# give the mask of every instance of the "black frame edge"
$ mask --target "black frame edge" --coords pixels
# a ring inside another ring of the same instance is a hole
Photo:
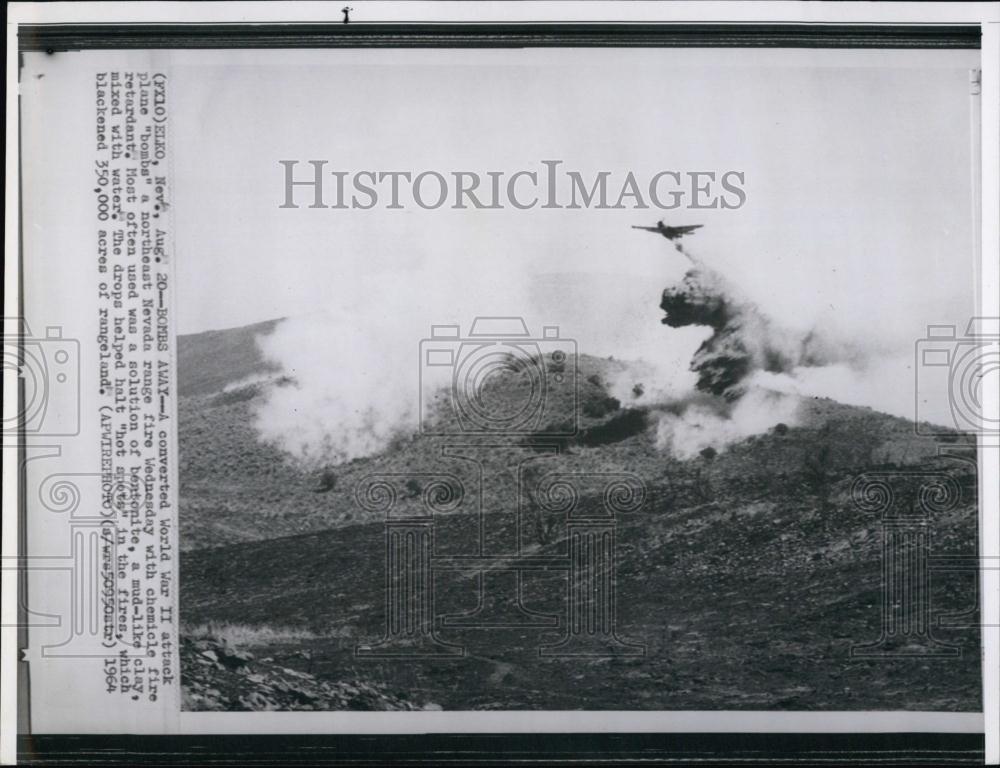
[[[370,23],[96,24],[54,25],[21,25],[18,30],[19,50],[52,52],[94,49],[325,48],[465,48],[488,47],[510,48],[533,47],[710,47],[979,49],[981,45],[980,25],[763,24],[614,23],[531,23],[516,24]]]
[[[286,761],[340,765],[509,765],[511,761],[524,765],[585,764],[645,765],[692,762],[736,765],[751,762],[811,765],[849,762],[862,752],[866,762],[917,765],[982,765],[985,759],[983,734],[939,733],[866,733],[842,734],[806,733],[555,733],[528,734],[325,735],[110,735],[40,735],[20,737],[18,745],[19,764],[105,763],[159,765],[189,763],[227,765],[268,765]]]
[[[984,735],[941,733],[783,733],[654,733],[343,735],[93,735],[47,734],[18,736],[18,765],[44,765],[93,763],[167,765],[179,764],[268,765],[289,761],[344,765],[508,765],[512,760],[529,765],[584,762],[600,765],[659,764],[693,762],[725,765],[752,762],[810,765],[857,760],[860,751],[869,763],[983,765]],[[510,48],[545,47],[643,47],[929,49],[980,49],[980,25],[718,24],[589,23],[463,24],[386,23],[384,24],[125,24],[19,25],[18,51],[54,52],[88,50],[282,48]]]

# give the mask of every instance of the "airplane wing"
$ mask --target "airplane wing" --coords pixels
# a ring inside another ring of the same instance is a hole
[[[678,235],[685,235],[690,234],[696,230],[705,225],[688,225],[684,226],[680,226],[674,228]]]
[[[631,228],[641,230],[653,232],[661,232],[657,227],[641,226],[632,225]]]

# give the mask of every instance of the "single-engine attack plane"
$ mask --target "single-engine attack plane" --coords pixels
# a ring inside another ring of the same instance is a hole
[[[667,239],[672,241],[693,233],[704,225],[666,226],[663,220],[660,220],[655,227],[647,226],[637,226],[633,225],[632,228],[656,233],[660,234]]]

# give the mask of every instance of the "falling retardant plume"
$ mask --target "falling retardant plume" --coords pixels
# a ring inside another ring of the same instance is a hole
[[[678,284],[666,288],[661,295],[662,323],[674,329],[702,328],[707,334],[690,358],[689,369],[696,378],[693,390],[678,397],[674,391],[645,386],[639,403],[658,413],[656,446],[680,459],[690,459],[709,446],[718,450],[752,435],[762,433],[778,423],[796,425],[804,388],[796,384],[809,380],[802,371],[853,370],[846,363],[857,364],[864,355],[814,329],[804,332],[785,328],[765,315],[758,305],[742,296],[738,289],[717,272],[690,255],[678,242],[673,247],[692,263]],[[626,371],[634,378],[642,369],[631,365]],[[627,381],[616,383],[620,391]]]
[[[789,373],[797,368],[822,365],[833,361],[833,350],[824,349],[815,331],[799,336],[788,330],[777,327],[754,303],[740,298],[737,290],[720,275],[693,258],[676,245],[693,264],[679,285],[666,288],[663,292],[660,305],[665,314],[661,322],[673,328],[704,326],[710,328],[712,333],[695,352],[689,368],[697,374],[697,390],[733,401],[740,399],[746,392],[748,379],[757,372]]]

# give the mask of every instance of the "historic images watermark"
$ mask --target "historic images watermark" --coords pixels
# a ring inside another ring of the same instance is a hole
[[[640,510],[648,499],[644,481],[632,473],[546,471],[540,461],[559,454],[558,438],[576,433],[576,341],[560,337],[558,326],[548,326],[534,338],[521,317],[479,317],[464,338],[458,326],[433,326],[431,337],[420,343],[421,430],[441,438],[440,460],[471,468],[475,488],[468,488],[457,475],[448,472],[379,474],[365,477],[356,488],[356,501],[363,509],[385,515],[385,628],[382,640],[356,647],[358,658],[406,658],[464,656],[462,644],[442,637],[442,629],[453,635],[464,629],[545,628],[563,632],[559,641],[538,645],[540,656],[644,656],[646,646],[620,637],[617,629],[616,516]],[[435,549],[436,517],[462,508],[475,512],[479,530],[474,552],[443,555]],[[435,575],[450,572],[475,574],[476,607],[467,613],[439,615],[435,598]],[[561,615],[533,610],[524,599],[524,574],[541,571],[563,573],[566,587]],[[522,533],[541,520],[541,514],[561,517],[566,545],[559,553],[528,551]]]
[[[540,160],[539,167],[509,171],[494,170],[416,171],[339,170],[327,160],[281,160],[281,208],[370,210],[374,208],[435,210],[440,208],[494,210],[567,209],[697,210],[742,208],[747,202],[746,173],[739,170],[660,170],[652,173],[599,171],[591,172],[561,168],[563,160]]]

